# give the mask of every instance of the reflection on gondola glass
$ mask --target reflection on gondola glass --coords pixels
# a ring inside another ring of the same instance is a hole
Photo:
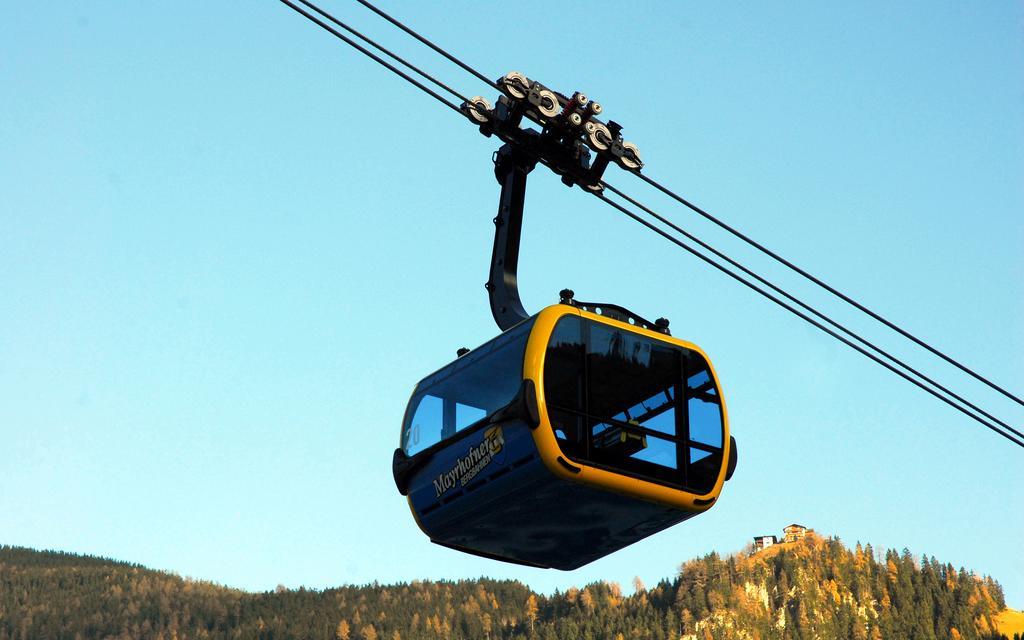
[[[655,341],[646,336],[574,316],[562,317],[552,335],[545,363],[545,397],[558,442],[565,455],[578,462],[593,463],[609,469],[703,493],[715,486],[722,458],[723,424],[718,393],[706,362],[698,352]],[[687,405],[679,403],[685,372]]]

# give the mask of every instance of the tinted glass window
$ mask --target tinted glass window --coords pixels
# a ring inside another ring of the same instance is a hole
[[[403,436],[403,446],[407,453],[421,450],[429,445],[423,444],[424,436],[433,433],[435,425],[441,425],[443,417],[443,399],[437,396],[423,394],[419,399],[414,413]],[[435,440],[439,438],[440,430],[438,426],[437,431]]]
[[[644,401],[658,396],[674,388],[679,382],[678,353],[677,349],[653,343],[648,338],[591,322],[587,352],[587,362],[589,378],[589,413],[600,418],[616,418],[627,422],[636,420],[648,413],[643,407]]]
[[[678,469],[677,458],[677,451],[675,443],[665,439],[649,436],[644,449],[633,456],[635,460],[649,463],[672,469]]]
[[[691,367],[687,372],[687,409],[689,416],[689,436],[691,440],[715,447],[722,447],[722,417],[720,400],[706,363],[699,356],[690,358]]]
[[[722,461],[722,450],[708,450],[691,447],[689,451],[689,459],[687,485],[694,490],[703,493],[711,490],[717,478]]]
[[[636,422],[642,427],[671,435],[676,435],[675,387],[660,391],[660,392],[631,409],[636,418]]]
[[[583,411],[583,370],[585,349],[582,333],[582,322],[578,316],[573,315],[561,318],[556,325],[549,343],[545,360],[544,378],[545,400],[548,405],[579,411]]]
[[[585,458],[587,441],[583,433],[583,417],[578,413],[560,410],[549,406],[548,411],[549,419],[560,448],[567,456]]]
[[[456,403],[455,408],[455,427],[457,431],[467,427],[486,417],[488,413],[486,409],[472,406],[460,403]]]
[[[631,475],[683,486],[703,494],[715,484],[722,461],[722,423],[721,402],[707,363],[698,353],[598,322],[568,316],[559,321],[549,343],[544,370],[544,384],[549,416],[558,442],[564,454],[579,461],[590,462]]]
[[[413,455],[477,423],[512,400],[522,383],[522,369],[526,344],[534,322],[531,318],[455,361],[419,383],[407,409],[402,435],[402,447],[408,455]]]

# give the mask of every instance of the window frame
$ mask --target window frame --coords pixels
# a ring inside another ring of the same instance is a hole
[[[542,374],[545,387],[545,403],[549,416],[552,410],[581,419],[582,455],[567,451],[551,425],[552,434],[560,452],[568,459],[579,464],[702,495],[714,490],[714,481],[707,487],[691,487],[691,471],[690,448],[718,455],[724,462],[726,431],[726,416],[719,386],[710,363],[700,352],[635,331],[575,314],[568,314],[556,319],[545,349],[545,360]],[[664,405],[675,410],[675,432],[670,434],[612,417],[595,416],[590,408],[592,375],[590,366],[591,328],[595,325],[601,325],[609,330],[627,333],[673,352],[676,372],[672,402]],[[578,322],[580,327],[579,338],[582,342],[581,362],[576,366],[582,377],[582,409],[574,409],[551,401],[547,393],[547,356],[551,341],[561,324],[567,322]],[[640,460],[625,460],[626,465],[619,466],[598,460],[594,456],[594,427],[600,423],[612,425],[627,432],[674,443],[676,451],[676,468]],[[690,438],[688,378],[702,370],[707,371],[708,380],[718,399],[720,446],[714,446]],[[629,462],[658,466],[670,473],[655,475],[630,468]],[[690,365],[691,358],[696,358],[704,367],[694,369]]]

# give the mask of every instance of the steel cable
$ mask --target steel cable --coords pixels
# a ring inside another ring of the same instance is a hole
[[[1024,438],[1024,434],[1010,425],[964,398],[890,353],[854,332],[835,320],[807,304],[768,280],[667,219],[605,181],[601,184],[618,196],[714,255],[728,263],[803,309],[827,323],[863,345],[874,351],[968,407],[991,420],[1019,437]]]
[[[671,198],[679,202],[744,242],[792,270],[813,283],[906,338],[1010,399],[1024,406],[1024,400],[1003,388],[895,324],[786,259],[666,187],[637,171],[631,171],[631,173]]]
[[[441,89],[446,91],[464,102],[469,100],[460,93],[419,68],[343,22],[307,0],[298,0],[304,5],[324,17],[329,21],[345,30],[411,70]]]
[[[459,107],[431,89],[357,43],[329,25],[300,7],[290,0],[279,0],[283,3],[344,42],[417,87],[456,112],[463,115]],[[298,1],[310,4],[303,0]],[[396,58],[395,54],[389,54]]]
[[[705,255],[601,193],[592,194],[602,201],[662,236],[703,261],[809,323],[824,332],[906,380],[1017,445],[1024,448],[1024,440],[1018,439],[919,381],[847,339],[780,299]]]
[[[366,0],[355,0],[362,5],[413,37],[436,52],[493,88],[500,88],[496,82],[488,78],[470,66],[399,21]]]

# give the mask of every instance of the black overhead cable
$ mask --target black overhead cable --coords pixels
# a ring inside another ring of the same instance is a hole
[[[463,95],[419,68],[343,22],[307,0],[298,0],[303,4],[336,25],[365,42],[430,82],[464,102],[469,100]]]
[[[631,172],[642,180],[730,233],[780,263],[862,312],[906,338],[1010,399],[1024,406],[1024,400],[934,347],[808,272],[681,196],[635,169]],[[380,10],[367,0],[355,0],[360,3],[425,44],[446,58],[491,86],[497,86],[495,82],[488,79],[473,68],[412,30],[399,21]]]
[[[720,264],[600,193],[594,193],[598,198],[719,270],[896,374],[1019,446],[1024,447],[1024,441],[1018,439],[931,388],[831,330],[773,295]],[[608,189],[742,271],[808,311],[974,410],[1001,425],[1014,434],[1024,437],[1022,433],[909,366],[786,292],[607,183],[601,183]],[[289,0],[280,1],[316,24],[458,113],[464,116],[459,107],[302,9]],[[306,0],[297,0],[318,13],[450,93],[462,96],[405,60],[334,18]],[[647,177],[637,173],[643,180],[715,222],[844,299],[843,295],[782,259],[763,247]],[[489,84],[493,83],[417,34],[363,0],[357,0],[483,80]],[[866,313],[875,317],[873,313],[865,309]],[[853,300],[847,301],[860,308]],[[970,372],[992,386],[988,381]]]
[[[344,42],[380,64],[430,95],[443,104],[462,115],[459,107],[431,89],[352,40],[337,30],[295,4],[290,0],[279,0],[283,3]],[[399,59],[397,55],[389,53],[392,57]]]
[[[988,418],[1019,437],[1024,438],[1024,434],[1010,425],[984,410],[903,361],[802,301],[758,274],[672,222],[643,204],[603,180],[602,186],[701,247],[746,274],[816,317],[831,325],[848,336],[940,390],[980,414]]]
[[[862,312],[966,373],[1024,407],[1024,400],[996,384],[890,321],[774,252],[708,212],[650,178],[637,171],[632,172],[642,180],[730,233],[780,263]]]
[[[599,192],[592,192],[596,197],[639,223],[661,235],[688,252],[799,317],[913,384],[1024,449],[1024,440],[1018,439],[914,378],[847,339],[765,290],[691,247],[662,229],[651,223]]]
[[[493,88],[500,88],[494,80],[488,78],[473,68],[405,25],[366,0],[355,0],[416,39],[483,82]]]

